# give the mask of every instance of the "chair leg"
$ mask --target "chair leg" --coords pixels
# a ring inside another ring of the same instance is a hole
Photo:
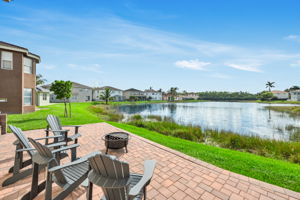
[[[45,200],[51,200],[52,198],[52,174],[48,172],[47,173],[47,178],[46,185]]]
[[[21,199],[22,200],[30,200],[34,199],[37,195],[45,189],[46,181],[45,181],[38,185],[38,176],[39,172],[42,167],[39,167],[39,165],[35,163],[34,162],[33,167],[32,178],[31,191],[30,191],[24,195]]]
[[[146,192],[146,185],[143,190],[145,191],[143,191],[144,195],[144,200],[146,200],[147,197]]]
[[[76,160],[77,158],[77,148],[73,148],[72,150],[71,148],[71,160],[72,162]]]
[[[7,179],[2,183],[2,187],[4,187],[14,183],[18,181],[31,175],[32,173],[32,168],[25,170],[19,173],[13,174],[13,176],[8,178],[9,179]]]
[[[86,196],[87,194],[86,199],[88,200],[92,200],[93,187],[93,183],[89,181],[89,184],[87,189],[87,193]]]

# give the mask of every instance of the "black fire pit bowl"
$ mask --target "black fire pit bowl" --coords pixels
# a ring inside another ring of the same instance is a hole
[[[128,142],[129,138],[130,140],[130,135],[128,133],[122,132],[114,132],[106,134],[101,138],[105,141],[106,150],[106,154],[108,153],[108,149],[118,149],[125,148],[127,154],[128,152],[127,148]]]

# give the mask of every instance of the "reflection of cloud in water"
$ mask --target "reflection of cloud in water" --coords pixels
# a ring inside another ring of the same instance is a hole
[[[226,102],[199,102],[195,103],[174,103],[152,104],[127,105],[119,107],[119,111],[123,113],[132,115],[135,114],[139,114],[143,116],[152,115],[158,115],[164,117],[170,117],[178,123],[186,125],[198,125],[205,129],[225,130],[248,135],[257,135],[264,137],[278,139],[289,139],[289,134],[285,127],[290,124],[296,126],[300,124],[300,119],[291,117],[285,113],[279,113],[265,108],[266,104],[250,103]]]

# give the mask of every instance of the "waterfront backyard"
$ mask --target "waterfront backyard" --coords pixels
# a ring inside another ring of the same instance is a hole
[[[151,133],[150,139],[158,136],[154,133],[143,131],[140,133],[142,137],[133,134],[128,147],[128,154],[121,151],[114,152],[110,151],[109,153],[115,155],[120,159],[129,162],[131,172],[139,173],[143,173],[143,161],[147,159],[153,159],[157,161],[157,165],[151,182],[147,189],[148,193],[148,199],[175,199],[179,200],[186,199],[202,199],[204,200],[215,199],[284,199],[295,200],[300,198],[300,194],[296,192],[273,185],[226,170],[174,150],[144,138],[146,135]],[[105,151],[105,147],[101,137],[106,133],[119,130],[119,129],[106,123],[85,124],[81,129],[82,136],[80,139],[80,146],[78,150],[79,157],[94,151]],[[287,181],[292,184],[293,180],[292,173],[299,174],[299,169],[295,165],[269,159],[264,159],[253,155],[249,155],[248,162],[244,159],[241,152],[238,160],[232,160],[232,166],[236,162],[245,165],[251,164],[254,170],[259,170],[259,165],[268,166],[267,161],[276,168],[284,170],[278,173],[283,175],[281,182]],[[1,136],[0,144],[1,148],[0,177],[1,182],[10,176],[7,172],[9,168],[13,163],[14,151],[13,143],[16,138],[11,134]],[[7,187],[1,188],[1,197],[6,200],[11,199],[18,199],[23,195],[30,190],[30,184],[31,178],[29,177],[14,184]],[[204,147],[198,148],[191,142],[170,138],[164,136],[160,143],[169,142],[171,146],[173,145],[182,150],[186,150],[188,144],[196,151]],[[66,199],[85,199],[86,188],[79,187]],[[43,130],[25,131],[26,136],[35,138],[44,136]],[[223,153],[219,152],[215,149],[207,148],[205,151],[210,154],[214,153],[216,161],[221,158]],[[94,186],[93,199],[99,199],[102,195],[100,188]],[[226,155],[233,158],[239,154],[234,155],[234,152],[227,151]],[[53,189],[54,193],[60,192],[59,186]],[[44,199],[43,192],[35,199]],[[129,127],[134,132],[141,131],[133,127]],[[44,179],[44,173],[40,173],[40,178]],[[295,186],[293,189],[299,191],[299,187]],[[289,180],[283,178],[289,176]],[[199,151],[202,155],[204,151]],[[262,173],[257,171],[257,175]]]
[[[42,129],[46,127],[46,123],[45,119],[48,114],[54,114],[58,116],[62,119],[62,124],[84,124],[97,123],[105,121],[114,126],[122,129],[174,150],[183,153],[189,157],[204,162],[206,162],[221,168],[235,173],[240,174],[260,180],[269,183],[290,189],[299,192],[300,190],[300,169],[299,164],[294,164],[292,160],[287,161],[287,159],[281,158],[274,159],[274,156],[270,155],[258,156],[253,152],[251,153],[243,151],[240,149],[233,150],[224,148],[214,145],[209,145],[199,141],[191,141],[171,136],[151,130],[148,126],[143,128],[131,124],[109,121],[109,119],[120,119],[119,117],[115,117],[116,113],[102,111],[108,106],[102,104],[92,103],[73,103],[72,106],[73,113],[72,118],[63,118],[63,104],[55,104],[50,106],[42,107],[36,112],[23,115],[9,115],[9,123],[19,127],[25,130]],[[299,142],[280,142],[280,150],[286,154],[299,155],[297,149],[299,146]],[[288,145],[295,145],[298,147],[291,152],[292,147]],[[274,142],[271,141],[272,147],[277,149],[277,146],[274,146]],[[92,134],[97,134],[94,130]],[[103,144],[99,144],[99,146],[103,146]],[[139,105],[139,102],[134,103]],[[270,146],[269,143],[264,143]]]

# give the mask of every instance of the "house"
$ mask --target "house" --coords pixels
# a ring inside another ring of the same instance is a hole
[[[197,100],[199,98],[199,94],[194,92],[185,92],[187,93],[182,93],[177,95],[175,98],[175,100],[181,101],[182,100]]]
[[[75,82],[72,82],[73,87],[72,88],[72,96],[70,100],[72,102],[87,102],[92,101],[92,97],[93,91],[91,87]],[[56,98],[56,95],[51,92],[50,95],[50,102],[53,103],[60,103],[64,101]],[[43,86],[45,88],[50,89],[51,85],[52,84]]]
[[[270,91],[273,93],[274,97],[275,97],[280,100],[285,100],[289,99],[289,93],[284,91],[273,90],[275,91]]]
[[[160,91],[153,90],[150,86],[150,89],[144,91],[144,94],[148,100],[162,100],[162,92]]]
[[[93,101],[97,101],[101,100],[100,96],[106,89],[110,89],[111,91],[111,97],[112,97],[114,101],[122,101],[123,99],[123,91],[120,89],[118,89],[113,87],[107,86],[103,86],[105,87],[99,87],[93,88]]]
[[[128,89],[123,91],[123,96],[125,100],[146,100],[146,97],[143,91],[142,91],[132,88]]]
[[[290,91],[290,100],[293,101],[300,101],[300,90],[292,90],[294,91]]]
[[[36,89],[36,105],[39,106],[45,106],[50,104],[50,90],[42,87],[43,86],[37,86]]]
[[[35,92],[36,82],[36,64],[40,62],[40,57],[37,55],[32,53],[26,48],[0,41],[0,112],[7,113],[26,113],[35,111],[35,101],[36,96]]]

